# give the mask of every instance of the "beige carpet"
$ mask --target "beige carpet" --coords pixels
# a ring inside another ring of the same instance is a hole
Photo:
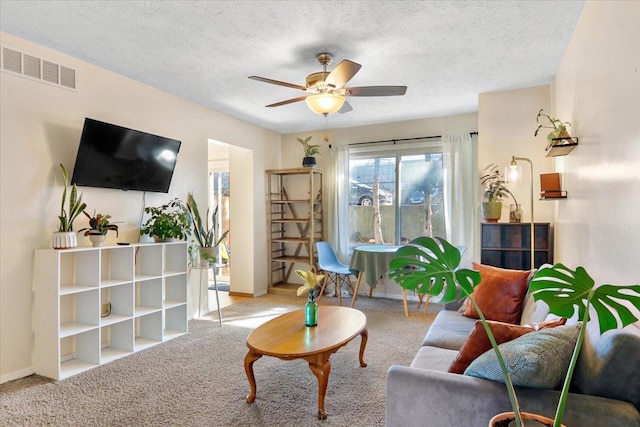
[[[358,362],[359,336],[331,357],[332,366],[325,403],[328,417],[325,421],[317,420],[317,380],[303,360],[283,361],[268,357],[260,358],[254,365],[257,387],[256,403],[248,404],[244,400],[250,389],[244,372],[243,361],[246,351],[246,338],[253,328],[278,314],[303,307],[305,299],[276,295],[244,300],[222,310],[226,324],[220,329],[216,315],[189,322],[189,333],[184,336],[59,382],[35,376],[0,385],[0,425],[5,426],[308,426],[369,426],[384,425],[386,372],[390,365],[410,363],[439,307],[433,303],[428,316],[416,311],[414,302],[410,318],[404,318],[401,301],[360,297],[356,305],[368,318],[369,339],[364,358],[369,367],[361,368]],[[337,304],[337,298],[324,297],[321,304]],[[344,299],[343,305],[350,304],[351,299]]]

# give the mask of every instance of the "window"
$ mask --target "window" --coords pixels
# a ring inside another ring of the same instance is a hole
[[[445,236],[445,223],[443,203],[442,154],[441,144],[437,141],[419,144],[394,145],[382,147],[354,148],[349,151],[349,247],[366,244],[400,244],[405,243],[419,236]]]

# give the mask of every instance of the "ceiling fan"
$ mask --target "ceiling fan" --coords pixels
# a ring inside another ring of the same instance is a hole
[[[312,111],[325,116],[336,112],[345,113],[353,109],[346,100],[346,96],[397,96],[406,94],[407,86],[377,86],[343,87],[347,82],[352,79],[359,70],[361,65],[346,59],[340,62],[332,71],[328,72],[327,67],[332,61],[333,55],[326,53],[321,53],[316,56],[317,61],[323,66],[323,71],[312,73],[306,77],[306,86],[299,85],[266,78],[257,76],[249,76],[250,79],[292,88],[304,91],[306,95],[267,105],[266,107],[276,107],[304,100]]]

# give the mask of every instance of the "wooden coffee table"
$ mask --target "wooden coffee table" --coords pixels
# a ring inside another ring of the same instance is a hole
[[[345,345],[358,335],[362,336],[359,355],[360,367],[366,367],[363,357],[368,337],[365,314],[352,308],[337,306],[319,306],[318,327],[306,327],[304,323],[304,310],[298,310],[287,313],[269,321],[255,329],[247,339],[247,345],[249,349],[244,361],[245,371],[252,391],[246,398],[247,403],[253,403],[256,395],[256,384],[253,369],[253,363],[264,355],[275,357],[285,360],[303,359],[307,361],[311,370],[318,380],[318,419],[326,419],[327,415],[324,409],[324,401],[331,367],[329,356]]]

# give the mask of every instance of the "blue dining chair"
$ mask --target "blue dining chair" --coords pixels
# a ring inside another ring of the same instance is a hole
[[[337,258],[334,251],[328,243],[324,241],[315,242],[318,259],[318,266],[324,271],[325,275],[318,299],[318,303],[321,299],[325,288],[328,282],[333,282],[335,285],[336,293],[338,296],[340,305],[342,304],[341,297],[342,299],[341,284],[342,280],[346,279],[349,287],[351,287],[350,275],[352,274],[348,266],[340,262]]]

